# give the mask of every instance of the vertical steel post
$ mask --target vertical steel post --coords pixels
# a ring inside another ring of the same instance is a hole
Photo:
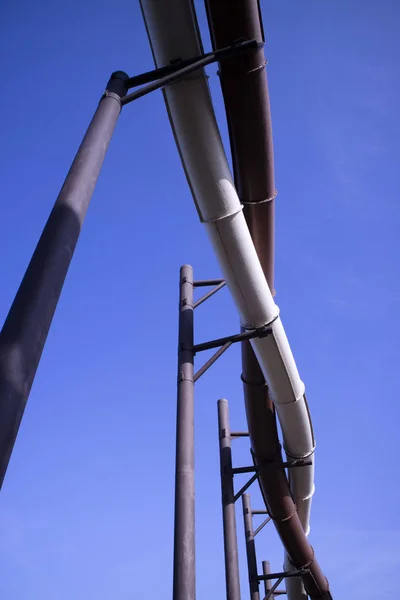
[[[121,98],[126,94],[126,81],[130,78],[125,73],[116,72],[112,76],[80,146],[40,238],[0,334],[0,488],[3,482],[27,401],[50,327],[93,191],[121,109]]]
[[[259,591],[259,585],[257,569],[257,565],[255,547],[253,525],[253,520],[251,508],[250,498],[249,494],[242,494],[242,500],[244,523],[247,559],[249,580],[250,596],[250,600],[260,600]]]
[[[173,600],[195,600],[195,513],[194,490],[194,421],[193,340],[193,272],[191,265],[183,265],[180,270],[179,326],[177,414],[176,439],[175,503]]]
[[[263,561],[262,564],[262,569],[263,575],[270,575],[271,572],[270,565],[269,561]],[[267,596],[271,589],[271,580],[264,580],[265,596]],[[270,600],[274,600],[275,597],[273,593],[270,596]]]
[[[222,503],[224,542],[225,565],[226,593],[227,600],[240,600],[240,587],[238,554],[235,507],[232,464],[231,439],[228,402],[224,398],[218,401],[218,416],[219,438],[221,481]]]

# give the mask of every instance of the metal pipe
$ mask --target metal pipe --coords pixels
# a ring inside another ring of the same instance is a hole
[[[163,67],[149,71],[143,73],[129,78],[127,82],[127,85],[129,89],[161,79],[168,75],[175,74],[178,70],[180,73],[182,69],[195,64],[197,65],[200,60],[210,58],[216,61],[221,59],[221,50],[216,53],[214,51],[203,55],[194,57],[184,61],[178,59],[172,63]],[[239,52],[252,49],[257,45],[254,40],[253,41],[236,44],[232,47],[222,50],[222,55],[229,56],[231,55],[232,49],[235,53],[239,48]]]
[[[314,448],[313,433],[303,385],[294,358],[264,273],[267,267],[262,256],[258,255],[242,210],[242,204],[251,200],[237,194],[216,122],[208,86],[204,72],[199,72],[196,76],[166,87],[163,92],[172,128],[199,217],[204,225],[241,318],[242,325],[247,330],[262,327],[272,322],[272,336],[252,338],[252,342],[278,412],[288,454],[294,459],[308,457]],[[201,53],[201,43],[192,0],[140,0],[156,66],[165,66],[178,55],[184,60]],[[290,554],[296,567],[304,566],[309,558],[311,575],[308,580],[310,595],[316,598],[330,598],[329,587],[315,559],[298,516],[293,519],[294,530],[289,531],[280,514],[286,509],[286,497],[280,496],[274,516],[279,524],[281,537],[286,549],[290,548],[296,552],[296,558]],[[230,2],[215,0],[214,5],[221,13],[221,30],[233,37],[238,30],[255,25],[260,29],[259,6],[256,0]],[[256,104],[261,100],[257,97],[252,118],[247,120],[250,137],[257,135],[259,108]],[[293,469],[293,477],[301,477],[308,487],[313,479],[313,468]],[[250,199],[267,207],[269,212],[273,196],[264,195]],[[271,252],[271,236],[266,229],[271,220],[268,216],[260,238],[268,236],[268,252]],[[261,464],[263,482],[269,474],[269,467]],[[264,158],[272,159],[270,150],[261,149]],[[268,429],[261,432],[261,439],[268,437]],[[262,440],[253,440],[251,429],[252,444],[262,445]],[[239,59],[234,66],[239,69],[243,63]],[[248,172],[245,177],[249,181],[252,175]],[[246,81],[251,75],[250,70],[246,74]],[[266,167],[263,157],[261,168]],[[233,64],[234,58],[225,60]],[[257,40],[264,37],[256,34]],[[264,143],[260,135],[257,140]],[[265,259],[270,260],[269,253]]]
[[[265,594],[266,598],[270,593],[269,599],[270,597],[270,600],[274,600],[274,593],[270,594],[271,588],[271,581],[266,579],[264,581],[264,586]],[[271,573],[270,565],[269,561],[262,561],[262,569],[263,575],[270,575]]]
[[[178,367],[177,411],[176,434],[175,500],[174,542],[173,600],[195,600],[195,517],[194,462],[194,382],[193,327],[193,271],[191,266],[185,264],[180,270]]]
[[[0,489],[3,482],[35,375],[68,270],[108,146],[121,110],[121,99],[126,92],[125,84],[129,75],[117,71],[111,77],[68,173],[24,276],[0,334]]]
[[[219,73],[227,117],[233,163],[235,184],[244,207],[244,214],[261,264],[272,294],[274,293],[274,206],[275,198],[274,163],[271,116],[264,49],[260,47],[239,61],[234,59],[221,63]],[[282,463],[274,409],[263,374],[249,342],[242,342],[243,381],[247,416],[255,464],[267,464],[274,457],[275,461],[260,471],[259,481],[265,501],[284,546],[297,569],[309,564],[312,575],[307,575],[306,585],[311,597],[319,597],[323,591],[329,599],[328,584],[314,557],[314,553],[303,530],[308,528],[308,518],[313,486],[312,477],[313,465],[308,466],[305,471],[291,474],[292,489],[290,490]],[[265,41],[259,0],[226,3],[215,0],[206,0],[206,7],[213,48],[224,46],[232,39],[250,36],[260,42]],[[291,600],[300,600],[305,592],[292,587]],[[290,405],[286,409],[293,412],[293,423],[299,423],[299,415],[295,415]],[[293,494],[301,513],[301,520],[292,499]],[[307,490],[305,494],[298,493],[298,489]],[[293,443],[288,438],[284,441],[288,445]],[[312,435],[311,421],[307,427]],[[308,430],[303,427],[303,435]]]
[[[224,540],[226,591],[227,600],[240,600],[240,590],[239,567],[236,525],[236,518],[233,479],[231,442],[228,401],[221,398],[218,402],[218,420],[219,438],[221,481],[222,505]]]
[[[255,546],[252,514],[249,494],[242,494],[242,501],[244,524],[246,547],[249,580],[250,600],[260,600],[259,591],[259,584],[257,568],[257,564]]]

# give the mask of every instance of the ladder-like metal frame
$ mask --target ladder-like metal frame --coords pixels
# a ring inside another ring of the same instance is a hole
[[[185,264],[180,270],[178,362],[177,424],[176,435],[175,500],[174,543],[174,577],[173,600],[195,600],[195,513],[194,488],[194,384],[216,361],[234,343],[269,335],[273,332],[270,327],[252,330],[201,343],[194,343],[194,310],[225,286],[223,279],[213,279],[197,281],[193,278],[193,268]],[[230,432],[228,401],[221,398],[218,402],[218,421],[225,565],[227,600],[241,600],[240,588],[235,503],[242,497],[250,594],[250,600],[260,600],[259,585],[264,580],[265,595],[264,600],[269,600],[287,593],[277,588],[284,578],[305,575],[306,569],[271,574],[268,561],[262,561],[263,573],[258,574],[254,539],[271,520],[267,510],[251,510],[250,495],[245,493],[258,478],[259,470],[258,466],[232,467],[232,440],[250,436],[246,431]],[[197,353],[214,348],[219,348],[195,373],[194,360]],[[251,473],[249,480],[235,493],[234,488],[234,475]],[[310,465],[308,460],[293,460],[282,464],[286,469]],[[204,287],[213,288],[197,300],[194,299],[194,289]],[[267,515],[262,523],[253,530],[253,515]],[[273,579],[278,580],[271,585]]]

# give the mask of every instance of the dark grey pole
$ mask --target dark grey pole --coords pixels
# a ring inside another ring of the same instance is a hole
[[[263,575],[270,575],[271,573],[270,565],[269,561],[263,561],[262,564],[262,569]],[[265,596],[269,596],[268,595],[271,589],[271,580],[264,580]],[[274,600],[274,594],[269,595],[270,600]]]
[[[236,524],[235,504],[232,465],[231,438],[228,402],[224,398],[218,401],[218,416],[219,438],[220,458],[221,480],[222,504],[224,540],[226,592],[227,600],[240,600],[240,588],[239,567]]]
[[[244,522],[246,549],[248,568],[250,595],[250,600],[260,600],[259,591],[259,587],[256,556],[255,547],[253,525],[253,520],[251,508],[250,498],[249,494],[242,494],[242,501]]]
[[[195,513],[194,490],[194,385],[193,378],[194,372],[193,361],[193,271],[191,266],[183,265],[180,270],[179,327],[178,366],[177,420],[176,431],[176,452],[175,497],[174,551],[173,600],[195,600]]]
[[[90,124],[43,231],[7,317],[0,335],[0,488],[3,482],[27,401],[63,285],[79,236],[86,212],[113,132],[121,109],[121,98],[126,93],[125,82],[130,78],[124,73],[118,72],[113,74]]]

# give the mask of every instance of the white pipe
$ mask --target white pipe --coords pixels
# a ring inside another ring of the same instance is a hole
[[[226,158],[215,117],[206,78],[203,71],[168,86],[164,93],[172,128],[200,219],[204,223],[229,289],[237,306],[243,327],[250,329],[271,324],[272,335],[251,342],[265,378],[280,421],[284,440],[284,447],[289,459],[307,458],[313,462],[314,442],[311,421],[304,393],[304,385],[301,380],[279,315],[279,310],[272,297],[246,223]],[[176,59],[187,59],[202,53],[194,10],[189,0],[140,0],[156,66],[164,66]],[[291,488],[304,530],[308,533],[311,499],[314,489],[314,465],[291,469],[290,480]],[[301,600],[293,595],[289,600]]]

